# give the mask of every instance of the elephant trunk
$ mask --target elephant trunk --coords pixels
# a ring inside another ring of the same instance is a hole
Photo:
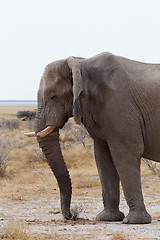
[[[70,207],[72,190],[71,181],[66,165],[63,158],[60,146],[59,139],[59,130],[56,128],[51,134],[43,138],[37,137],[39,144],[42,149],[53,172],[57,180],[60,191],[60,195],[61,205],[62,214],[66,219],[70,219],[71,217]]]

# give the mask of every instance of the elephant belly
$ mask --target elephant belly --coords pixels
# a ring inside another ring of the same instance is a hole
[[[144,152],[144,153],[142,157],[156,162],[160,162],[160,154],[154,153],[156,152],[153,152],[149,151],[151,152],[145,151]]]
[[[157,162],[160,162],[160,129],[159,129],[154,126],[154,127],[152,130],[149,126],[148,130],[146,127],[146,131],[147,133],[145,134],[144,145],[144,150],[143,157]]]

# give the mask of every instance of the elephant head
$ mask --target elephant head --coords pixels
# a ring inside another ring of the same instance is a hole
[[[82,90],[82,83],[80,69],[78,62],[75,58],[71,57],[67,59],[54,62],[47,65],[42,76],[38,92],[38,105],[35,122],[35,133],[27,133],[26,136],[36,136],[39,143],[56,178],[60,189],[61,207],[63,216],[67,219],[71,218],[70,206],[72,190],[70,177],[62,155],[59,140],[59,128],[62,128],[68,119],[73,116],[73,111],[76,123],[80,123],[81,119],[81,109],[79,99],[80,94]]]

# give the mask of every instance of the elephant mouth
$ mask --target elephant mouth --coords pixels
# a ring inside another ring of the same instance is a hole
[[[46,128],[41,131],[37,133],[34,132],[24,133],[25,136],[30,137],[38,137],[42,138],[45,137],[51,133],[55,130],[56,126],[47,126]]]

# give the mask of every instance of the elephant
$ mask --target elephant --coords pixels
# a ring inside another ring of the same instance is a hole
[[[141,185],[140,166],[142,157],[158,162],[160,162],[160,64],[154,64],[144,63],[132,60],[106,52],[105,52],[89,58],[74,57],[70,57],[50,63],[45,67],[40,83],[38,94],[38,104],[35,123],[35,132],[26,134],[29,136],[36,136],[38,141],[57,180],[60,191],[61,207],[63,217],[67,219],[72,219],[70,207],[71,202],[72,188],[70,176],[62,155],[59,140],[59,129],[62,128],[69,118],[74,117],[76,124],[83,124],[92,138],[94,143],[94,153],[101,184],[104,209],[97,215],[96,219],[100,221],[122,221],[127,224],[146,224],[151,222],[151,216],[147,211],[144,202]],[[129,212],[127,216],[119,210],[120,196],[120,180],[122,185],[123,190],[126,201],[129,207]]]

